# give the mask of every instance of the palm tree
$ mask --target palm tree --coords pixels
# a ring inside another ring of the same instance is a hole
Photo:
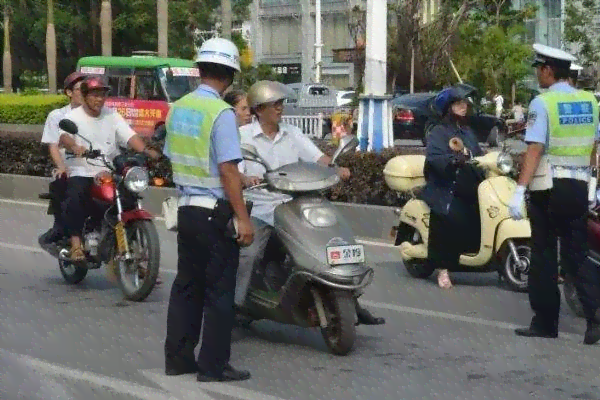
[[[101,33],[102,53],[103,56],[112,56],[112,13],[111,0],[102,0],[100,16]]]
[[[158,33],[158,52],[159,56],[164,57],[168,57],[168,0],[157,0],[157,11]]]
[[[47,17],[46,48],[48,79],[48,85],[49,93],[56,94],[57,86],[57,77],[56,62],[57,56],[56,39],[54,23],[53,0],[47,0],[47,4],[48,8],[47,13]]]
[[[3,67],[4,89],[5,93],[12,93],[12,59],[10,45],[10,15],[12,10],[10,6],[9,0],[3,0],[4,10],[4,46],[3,63]]]

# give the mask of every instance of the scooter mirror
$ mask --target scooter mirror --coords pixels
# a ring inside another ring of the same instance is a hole
[[[359,144],[358,139],[353,135],[349,135],[341,138],[338,147],[335,152],[332,158],[331,165],[334,165],[337,159],[341,155],[350,153],[356,150],[356,148]]]
[[[250,161],[256,162],[264,166],[268,171],[272,171],[270,167],[260,156],[257,149],[254,145],[244,143],[240,146],[243,158]]]
[[[78,128],[76,124],[72,121],[68,119],[61,119],[59,123],[59,128],[68,133],[73,135],[77,135],[78,131]]]

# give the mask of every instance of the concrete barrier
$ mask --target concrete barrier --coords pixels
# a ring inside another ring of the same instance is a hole
[[[393,207],[379,206],[335,202],[335,205],[346,218],[356,235],[364,239],[391,244],[392,240],[389,234],[393,225],[398,222]],[[46,193],[51,179],[49,178],[7,174],[0,174],[0,198],[28,201],[43,201],[38,198],[40,193]],[[170,188],[163,188],[151,187],[144,194],[143,204],[153,215],[162,216],[162,203],[166,198],[175,194],[175,190]]]

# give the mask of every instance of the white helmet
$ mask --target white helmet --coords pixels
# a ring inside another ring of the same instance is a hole
[[[236,45],[232,41],[222,38],[213,38],[204,42],[198,52],[195,61],[197,63],[211,63],[223,65],[234,69],[239,72],[240,70],[240,60],[239,51]]]

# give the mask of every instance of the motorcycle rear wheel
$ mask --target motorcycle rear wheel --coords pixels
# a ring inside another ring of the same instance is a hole
[[[329,291],[327,292],[321,291],[328,324],[327,328],[321,328],[322,335],[329,349],[333,354],[343,356],[347,355],[352,349],[354,345],[356,337],[355,317],[356,313],[355,303],[351,293],[342,291]]]
[[[119,285],[126,299],[131,301],[140,302],[146,299],[150,294],[155,286],[158,277],[160,262],[160,246],[159,237],[155,226],[153,222],[148,220],[137,220],[130,223],[126,226],[126,230],[129,244],[134,256],[134,261],[129,261],[123,260],[119,261],[119,267],[117,272]],[[144,258],[148,265],[144,270],[140,270],[139,259]],[[137,243],[139,239],[146,244],[144,245]],[[135,235],[138,231],[140,235]],[[141,250],[136,252],[135,249]]]
[[[59,256],[58,259],[60,272],[67,283],[72,284],[77,284],[84,280],[87,275],[88,271],[86,267],[82,266],[78,266],[74,264],[70,261]],[[61,253],[66,251],[68,254],[68,250],[62,250],[59,252]]]

